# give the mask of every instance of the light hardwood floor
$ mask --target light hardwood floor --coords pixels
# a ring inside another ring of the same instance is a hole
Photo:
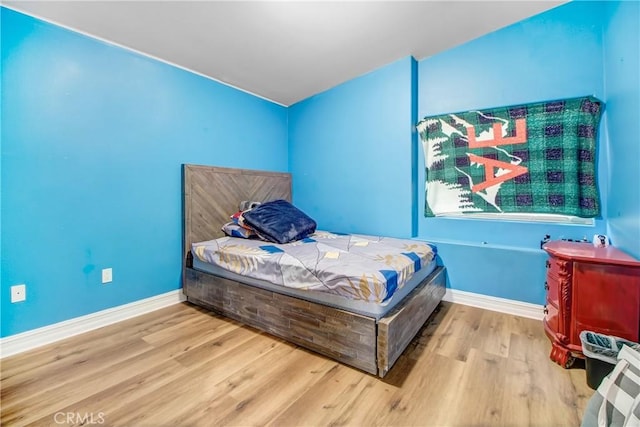
[[[562,369],[548,359],[550,347],[540,322],[455,304],[443,303],[386,377],[382,380],[201,309],[186,302],[22,354],[1,360],[1,422],[2,426],[42,425],[177,426],[224,426],[247,425],[294,426],[346,425],[362,426],[577,426],[592,391],[586,384],[584,369]]]

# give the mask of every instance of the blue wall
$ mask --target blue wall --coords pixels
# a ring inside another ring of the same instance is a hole
[[[591,2],[573,2],[515,24],[419,62],[419,117],[446,113],[589,95],[605,100],[603,81],[601,19],[603,4]],[[539,249],[539,242],[546,233],[555,238],[591,238],[595,232],[605,232],[607,223],[602,219],[597,220],[595,227],[584,226],[460,219],[426,218],[422,215],[419,225],[419,238],[437,242],[441,258],[448,268],[450,286],[456,289],[539,304],[544,302],[544,252]],[[599,182],[604,215],[607,207],[606,144],[605,133],[601,132],[599,152]],[[419,181],[424,183],[424,158],[420,156]],[[419,205],[424,207],[424,189],[420,190]]]
[[[414,237],[437,242],[442,262],[448,266],[449,285],[455,289],[539,304],[544,303],[544,253],[538,246],[545,233],[555,238],[591,238],[593,234],[605,232],[609,190],[607,133],[601,131],[598,158],[598,168],[603,217],[596,220],[595,226],[585,226],[424,217],[424,162],[422,148],[412,145],[412,155],[407,145],[416,143],[406,124],[411,116],[423,117],[428,115],[587,95],[593,95],[605,101],[602,33],[604,4],[599,2],[572,2],[421,61],[417,65],[417,85],[410,59],[399,61],[306,100],[290,108],[290,169],[294,176],[294,200],[319,221],[321,228]],[[412,109],[405,97],[415,94]],[[411,170],[417,170],[410,179],[406,174]],[[415,188],[413,198],[405,192]],[[600,126],[606,128],[606,118]]]
[[[412,166],[416,161],[413,103],[416,79],[415,59],[408,57],[300,102],[289,108],[289,138],[290,150],[289,167],[293,177],[293,196],[295,204],[317,221],[320,229],[408,237],[413,233],[414,198],[415,190],[412,181]]]
[[[605,86],[607,97],[607,113],[610,163],[607,172],[607,179],[609,187],[608,210],[608,233],[617,246],[640,259],[640,63],[639,59],[640,51],[640,4],[636,2],[607,2],[606,23],[604,34],[605,46],[604,50]]]
[[[1,7],[2,57],[2,170],[2,218],[1,335],[6,336],[174,290],[181,286],[181,162],[280,171],[288,171],[287,109],[194,74],[6,9]],[[27,283],[27,302],[10,304],[10,286],[18,283]],[[113,267],[113,284],[101,285],[101,268]]]
[[[323,229],[420,238],[437,242],[441,259],[448,267],[451,288],[535,303],[543,304],[544,252],[538,248],[541,236],[579,238],[607,231],[616,245],[640,258],[640,172],[637,167],[640,156],[637,2],[572,2],[419,62],[407,57],[303,101],[287,109],[182,70],[1,8],[2,62],[0,200],[2,337],[169,291],[180,287],[180,163],[194,163],[293,172],[295,203],[317,220]],[[424,160],[413,128],[419,116],[576,96],[593,94],[606,102],[598,157],[603,216],[593,227],[459,219],[424,218]],[[27,302],[9,304],[9,286],[27,282]],[[100,284],[100,269],[114,267],[114,283]]]

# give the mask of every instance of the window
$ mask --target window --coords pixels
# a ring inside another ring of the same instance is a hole
[[[424,149],[426,172],[426,197],[425,216],[475,216],[504,218],[551,219],[555,222],[592,223],[592,219],[601,213],[596,178],[596,152],[597,132],[603,103],[593,97],[578,98],[425,117],[417,126]]]

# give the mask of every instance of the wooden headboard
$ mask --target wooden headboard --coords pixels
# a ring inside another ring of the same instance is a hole
[[[240,201],[247,200],[263,202],[280,199],[291,201],[291,174],[283,173],[183,164],[183,255],[187,255],[192,243],[214,239],[225,235],[221,230],[221,226],[230,221],[230,215],[238,211]]]

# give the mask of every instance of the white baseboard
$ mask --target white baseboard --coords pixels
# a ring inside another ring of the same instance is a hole
[[[454,303],[476,307],[489,310],[528,318],[538,320],[542,320],[544,316],[543,310],[544,306],[540,305],[512,300],[496,297],[489,296],[458,290],[447,288],[443,300]]]
[[[22,333],[13,335],[0,339],[0,359],[13,355],[99,328],[169,306],[185,300],[182,289],[178,289],[163,294],[93,313]]]
[[[156,296],[72,319],[0,339],[0,358],[7,357],[86,332],[134,317],[184,301],[185,299],[181,289]],[[454,303],[476,307],[538,320],[544,319],[543,306],[539,305],[452,289],[447,288],[443,300]]]

